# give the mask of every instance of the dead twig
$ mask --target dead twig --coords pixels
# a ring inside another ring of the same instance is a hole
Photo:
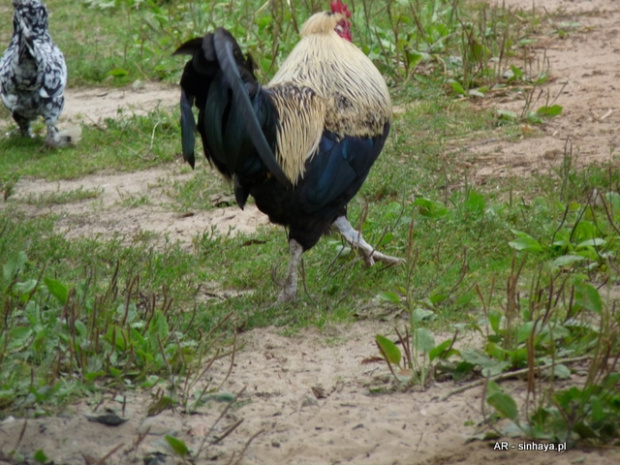
[[[264,432],[264,430],[260,430],[252,436],[246,443],[238,458],[233,463],[232,461],[235,457],[234,453],[229,462],[228,465],[238,465],[244,456],[251,443],[252,443],[254,439]]]

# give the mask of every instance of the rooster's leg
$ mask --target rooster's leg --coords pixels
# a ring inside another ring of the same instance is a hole
[[[284,287],[277,300],[279,302],[289,302],[295,299],[296,295],[298,276],[298,269],[303,251],[303,247],[294,239],[290,239],[289,243],[290,255],[290,260],[289,260],[287,276],[285,280]]]
[[[377,251],[363,239],[361,233],[353,228],[345,216],[339,216],[333,223],[343,237],[351,246],[359,251],[368,265],[371,266],[375,264],[375,261],[381,261],[390,264],[395,264],[403,262],[403,260],[399,258],[385,255]]]

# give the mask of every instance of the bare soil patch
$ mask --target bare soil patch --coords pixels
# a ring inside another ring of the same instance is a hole
[[[362,363],[377,353],[373,340],[375,333],[391,333],[392,323],[360,322],[351,326],[304,331],[294,336],[282,336],[276,327],[254,330],[241,335],[244,345],[222,390],[242,393],[243,406],[231,411],[214,431],[209,430],[224,406],[213,401],[190,416],[171,410],[149,418],[150,393],[126,392],[125,424],[111,427],[88,421],[85,415],[94,413],[96,405],[82,401],[58,417],[28,420],[9,418],[0,423],[0,451],[6,453],[15,447],[29,454],[40,448],[58,464],[87,464],[84,454],[100,459],[117,447],[105,464],[141,463],[146,454],[167,453],[160,463],[177,463],[163,442],[165,433],[182,438],[194,452],[207,440],[197,463],[228,463],[233,454],[239,454],[249,439],[256,435],[240,464],[328,464],[419,465],[497,463],[517,465],[586,463],[596,465],[619,463],[620,453],[617,449],[592,450],[574,449],[562,454],[547,452],[493,451],[486,442],[466,443],[466,438],[478,430],[481,419],[481,389],[472,389],[443,401],[442,396],[455,387],[453,383],[435,383],[427,390],[371,396],[369,387],[386,386],[387,369],[381,364]],[[562,162],[566,141],[569,137],[579,164],[615,160],[620,115],[618,85],[620,74],[620,3],[613,0],[569,1],[505,0],[507,7],[561,11],[567,22],[576,23],[562,39],[556,34],[544,38],[532,52],[547,59],[554,79],[543,87],[565,110],[542,129],[523,127],[523,136],[519,141],[497,140],[468,149],[464,156],[478,182],[492,183],[498,176],[549,173]],[[57,227],[68,235],[125,234],[129,236],[149,231],[191,244],[191,235],[208,228],[217,214],[239,230],[249,231],[267,221],[255,210],[224,209],[185,217],[167,207],[166,183],[190,177],[175,164],[137,173],[104,173],[73,181],[51,182],[21,180],[15,187],[12,205],[40,215],[52,209],[62,214]],[[125,111],[148,111],[158,105],[165,107],[177,104],[177,88],[148,85],[136,90],[82,90],[69,92],[65,122],[100,120],[117,115],[119,106]],[[51,192],[76,190],[81,186],[85,189],[101,188],[104,192],[97,199],[49,207],[36,207],[27,202],[28,196]],[[148,192],[152,204],[131,208],[122,205],[123,196],[138,196]],[[230,367],[223,363],[208,371],[211,386],[219,386]],[[121,413],[121,403],[110,394],[96,407],[99,414],[107,406]],[[214,445],[208,444],[241,418],[244,422],[230,435]],[[522,108],[522,99],[497,102],[498,107],[515,110]],[[515,396],[523,389],[520,383],[513,384]]]
[[[61,118],[61,122],[66,121],[74,122],[76,121],[94,124],[101,124],[108,118],[116,118],[120,115],[127,114],[145,115],[156,109],[169,110],[178,105],[180,96],[178,86],[136,82],[133,86],[122,88],[94,88],[68,89],[65,94],[66,98],[65,108]]]
[[[495,2],[512,9],[544,11],[560,15],[560,22],[566,25],[562,35],[554,34],[541,37],[531,52],[531,67],[534,74],[548,68],[551,78],[549,83],[541,87],[542,95],[531,110],[547,104],[547,97],[563,107],[563,114],[549,121],[544,127],[522,126],[522,136],[519,141],[495,139],[468,149],[463,159],[469,163],[475,180],[482,183],[490,183],[499,176],[517,176],[550,173],[564,162],[565,147],[572,147],[573,163],[580,167],[599,162],[617,162],[620,118],[620,95],[617,82],[620,75],[620,62],[617,58],[620,48],[620,9],[616,1],[610,0],[575,1],[569,0],[537,1],[533,0],[508,0]],[[525,105],[522,98],[509,97],[492,103],[497,108],[514,111],[520,114]]]
[[[150,232],[161,239],[159,243],[167,241],[178,242],[189,248],[195,236],[215,227],[220,234],[253,233],[260,224],[269,227],[268,219],[253,205],[248,205],[243,211],[237,207],[225,207],[207,211],[178,212],[172,206],[172,201],[168,193],[172,183],[188,180],[193,173],[184,173],[181,164],[170,164],[138,172],[93,174],[79,179],[50,182],[24,179],[19,181],[8,205],[15,206],[34,215],[46,215],[52,213],[59,216],[55,227],[67,237],[99,237],[108,239],[114,236],[120,236],[130,243]],[[91,199],[40,206],[31,200],[78,191],[93,192],[95,196]],[[141,202],[141,198],[147,198],[146,202]]]
[[[365,359],[375,356],[374,333],[391,331],[390,323],[360,322],[350,326],[307,331],[293,336],[282,336],[273,328],[257,329],[244,335],[245,348],[239,353],[231,374],[221,389],[235,394],[246,388],[241,397],[246,405],[231,411],[212,432],[211,427],[224,407],[212,401],[192,416],[169,410],[151,418],[145,415],[151,400],[146,393],[126,392],[125,423],[115,428],[88,421],[86,415],[101,414],[107,406],[121,413],[121,402],[113,400],[114,395],[106,396],[95,413],[93,405],[77,404],[59,417],[30,420],[5,420],[0,426],[6,434],[0,437],[0,449],[5,451],[15,445],[25,425],[21,448],[32,451],[40,447],[57,463],[72,465],[84,464],[83,453],[99,459],[118,446],[105,464],[141,463],[143,457],[157,453],[167,453],[166,464],[175,463],[162,438],[168,433],[182,439],[194,451],[200,450],[203,440],[207,439],[197,463],[224,464],[241,451],[249,439],[256,434],[241,463],[261,465],[282,464],[324,465],[342,463],[365,465],[429,465],[463,463],[540,464],[557,463],[563,465],[582,462],[597,465],[617,463],[618,453],[613,450],[573,450],[563,453],[518,451],[519,444],[529,443],[522,440],[509,440],[516,449],[502,452],[493,451],[491,443],[475,442],[466,444],[466,438],[481,429],[481,389],[475,389],[441,400],[454,387],[454,383],[436,383],[425,391],[371,395],[369,388],[389,388],[387,371],[382,363],[364,363]],[[228,363],[223,363],[209,372],[211,386],[219,386],[228,369]],[[216,445],[209,444],[239,420],[244,420],[235,432]],[[523,389],[523,383],[512,384],[516,395]],[[138,446],[134,445],[141,434],[146,434]]]
[[[85,176],[79,179],[48,182],[38,179],[21,179],[15,187],[14,193],[4,205],[0,207],[16,207],[34,215],[58,214],[57,229],[68,237],[104,237],[120,236],[130,242],[134,239],[150,233],[169,241],[182,243],[186,247],[191,246],[192,239],[202,231],[211,231],[214,226],[220,234],[253,233],[260,225],[269,226],[269,220],[250,202],[243,211],[236,207],[224,207],[209,211],[177,212],[172,207],[172,202],[168,193],[172,183],[189,179],[193,175],[180,163],[174,163],[138,172],[124,173],[109,172]],[[121,89],[94,88],[90,89],[68,89],[66,93],[66,105],[58,127],[70,127],[78,123],[105,125],[105,120],[134,115],[144,115],[153,110],[171,111],[178,105],[179,91],[177,86],[148,83],[137,83],[130,87]],[[82,190],[99,194],[90,199],[52,204],[41,202],[38,206],[31,200],[52,195],[57,196]],[[148,198],[148,202],[137,202],[133,206],[131,200],[142,197]],[[201,166],[196,169],[209,169],[209,167]]]

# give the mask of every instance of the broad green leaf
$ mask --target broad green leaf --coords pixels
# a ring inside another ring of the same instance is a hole
[[[512,72],[512,76],[514,79],[523,80],[524,74],[523,70],[521,68],[517,67],[514,65],[510,65],[510,71]]]
[[[80,320],[76,320],[75,323],[75,327],[76,331],[79,336],[83,337],[87,335],[88,331],[85,324]]]
[[[507,110],[499,109],[495,109],[496,113],[498,117],[498,118],[510,121],[515,121],[518,119],[518,115],[515,112]]]
[[[558,364],[553,367],[553,374],[556,378],[561,379],[566,379],[570,378],[571,374],[570,370],[566,365],[562,364]]]
[[[619,194],[615,192],[608,192],[606,195],[607,203],[608,201],[611,205],[612,213],[616,218],[620,213],[620,194]]]
[[[580,261],[584,260],[584,256],[572,255],[565,255],[555,258],[551,263],[554,268],[558,268],[569,267],[573,264]]]
[[[118,350],[123,351],[127,349],[125,342],[128,340],[126,332],[119,326],[115,324],[109,326],[106,337],[110,343],[114,340]]]
[[[509,242],[509,246],[516,250],[521,251],[532,252],[536,253],[544,251],[542,245],[535,239],[526,233],[518,231],[512,231],[518,237],[514,240]]]
[[[468,91],[468,95],[472,97],[483,98],[485,97],[485,94],[478,89],[471,89]]]
[[[391,292],[382,292],[378,294],[379,299],[388,302],[396,304],[400,304],[400,298],[397,293]]]
[[[17,327],[12,330],[9,339],[9,348],[16,349],[21,349],[29,340],[33,332],[31,327],[27,327],[21,326],[22,327]]]
[[[535,323],[534,321],[526,321],[518,327],[517,334],[517,342],[522,343],[526,341],[530,336]],[[537,326],[538,330],[537,332],[540,331],[540,326],[541,325]]]
[[[489,312],[489,318],[488,316],[489,323],[494,333],[499,334],[501,329],[501,323],[503,316],[502,312],[496,311],[493,311]]]
[[[170,408],[175,404],[172,398],[168,396],[163,396],[155,402],[148,407],[147,412],[147,416],[152,417],[150,416],[155,416],[159,414],[165,410]]]
[[[429,200],[422,197],[419,197],[414,200],[413,205],[417,206],[420,214],[427,217],[434,218],[439,218],[445,216],[448,212],[448,210],[443,203],[436,201]]]
[[[36,334],[32,341],[31,347],[35,353],[45,354],[46,350],[49,343],[53,336],[51,337],[49,328],[44,328],[35,332]]]
[[[544,117],[548,117],[550,118],[558,116],[562,113],[563,107],[557,104],[550,106],[543,106],[537,109],[536,114],[537,116]]]
[[[38,462],[43,464],[47,464],[49,461],[49,459],[42,449],[40,449],[35,452],[33,456],[34,460]]]
[[[606,244],[606,240],[602,238],[595,238],[587,240],[586,240],[580,243],[575,247],[580,248],[592,246],[593,247],[598,247],[602,246]]]
[[[502,391],[498,384],[494,381],[488,381],[487,386],[486,393],[487,397],[488,397],[496,393],[501,393]]]
[[[166,441],[174,452],[180,457],[185,458],[189,454],[189,450],[186,445],[185,442],[175,437],[170,435],[166,435],[165,438]]]
[[[431,319],[435,317],[435,313],[431,310],[425,309],[420,307],[416,307],[413,311],[411,317],[412,315],[412,321],[415,323],[419,323],[425,320],[427,320]]]
[[[415,328],[415,346],[418,352],[426,354],[430,352],[435,346],[435,340],[433,335],[428,329],[424,328]]]
[[[518,411],[516,403],[513,398],[509,395],[505,393],[501,392],[496,392],[487,397],[487,403],[495,408],[501,415],[514,421],[518,421]]]
[[[8,260],[3,266],[3,274],[5,281],[9,282],[13,281],[16,276],[20,273],[26,263],[27,259],[26,253],[20,250],[17,255]]]
[[[491,365],[491,364],[495,363],[495,360],[478,351],[474,349],[465,348],[461,350],[461,355],[463,360],[474,365],[487,366]]]
[[[498,425],[499,432],[501,437],[508,438],[512,438],[523,437],[523,428],[518,427],[518,422],[513,421],[508,419],[504,424]]]
[[[376,342],[381,350],[383,355],[389,363],[397,365],[401,362],[402,356],[401,352],[394,342],[383,336],[378,334],[376,337]]]
[[[594,422],[599,422],[604,421],[607,416],[606,409],[604,408],[603,403],[599,397],[595,395],[590,398],[590,402],[591,408],[592,418]]]
[[[69,293],[69,289],[64,284],[57,280],[49,278],[45,278],[44,281],[45,284],[50,293],[63,305],[65,305],[67,301]]]
[[[110,70],[108,73],[108,75],[115,77],[124,77],[128,75],[128,71],[122,68],[117,68]]]
[[[600,437],[597,431],[593,429],[590,425],[583,421],[578,421],[572,429],[583,439],[592,439]]]
[[[406,53],[409,61],[409,65],[410,69],[415,69],[420,62],[425,58],[425,55],[419,52],[415,51],[410,51]],[[409,48],[408,46],[407,49]]]
[[[525,366],[527,361],[528,357],[527,349],[525,347],[521,347],[513,350],[509,352],[510,360],[513,367],[521,367]]]
[[[463,96],[467,93],[463,87],[459,82],[454,80],[450,80],[449,83],[453,91],[458,94]]]
[[[511,365],[510,363],[505,361],[499,361],[473,349],[462,349],[460,352],[464,361],[476,366],[480,366],[484,376],[493,376],[498,374]]]
[[[587,309],[599,314],[602,312],[603,304],[602,299],[597,289],[592,284],[577,280],[574,285],[575,291],[575,303]]]
[[[15,292],[23,296],[28,294],[36,288],[37,284],[37,280],[33,279],[28,280],[16,283],[14,287]]]
[[[450,356],[457,353],[456,349],[448,350],[452,344],[452,339],[448,339],[433,348],[428,352],[429,360],[432,361],[438,357],[442,359],[446,359]]]
[[[438,290],[434,290],[429,294],[429,299],[433,306],[437,306],[438,305],[450,296],[444,292],[442,292]]]
[[[89,372],[84,375],[84,379],[87,381],[92,382],[99,378],[103,378],[106,377],[106,372],[102,370],[103,371],[97,371]]]
[[[495,362],[499,361],[507,360],[509,356],[509,351],[505,349],[505,348],[498,344],[501,340],[500,338],[497,342],[489,341],[486,345],[484,349],[485,354],[489,356],[493,360],[493,364],[488,366],[490,367],[495,366]]]
[[[554,398],[558,405],[568,412],[572,407],[570,406],[577,402],[580,402],[581,390],[574,386],[565,390],[561,390],[555,393]]]
[[[470,190],[467,196],[465,204],[466,208],[469,213],[474,213],[480,216],[484,212],[486,205],[485,199],[483,195],[474,190]]]
[[[597,238],[599,233],[598,227],[591,221],[581,221],[574,227],[573,236],[573,240],[578,243],[580,243],[583,241],[588,241],[594,238]],[[589,216],[592,210],[588,207],[586,210],[586,215]]]
[[[142,334],[137,330],[132,328],[131,332],[132,338],[132,344],[143,351],[148,351],[148,339],[142,336]]]
[[[545,121],[542,118],[535,113],[531,112],[528,112],[526,116],[527,121],[534,124],[541,124]]]
[[[148,334],[150,342],[154,347],[158,347],[159,343],[157,341],[159,335],[159,339],[162,343],[167,340],[169,333],[169,329],[167,321],[164,315],[161,311],[157,310],[149,326],[148,330]]]
[[[148,375],[145,381],[143,381],[140,385],[140,387],[147,389],[151,388],[152,387],[160,381],[160,377],[156,375]]]
[[[558,323],[551,322],[544,325],[540,329],[540,336],[547,338],[552,337],[557,340],[567,338],[571,335],[571,331],[567,327],[563,325]]]

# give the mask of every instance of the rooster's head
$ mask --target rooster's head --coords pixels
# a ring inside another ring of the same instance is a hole
[[[348,6],[342,3],[342,0],[332,0],[330,3],[332,13],[337,13],[342,15],[344,17],[338,23],[335,29],[339,36],[349,41],[352,41],[351,27],[351,23],[348,19],[351,15],[351,11],[348,10]]]

